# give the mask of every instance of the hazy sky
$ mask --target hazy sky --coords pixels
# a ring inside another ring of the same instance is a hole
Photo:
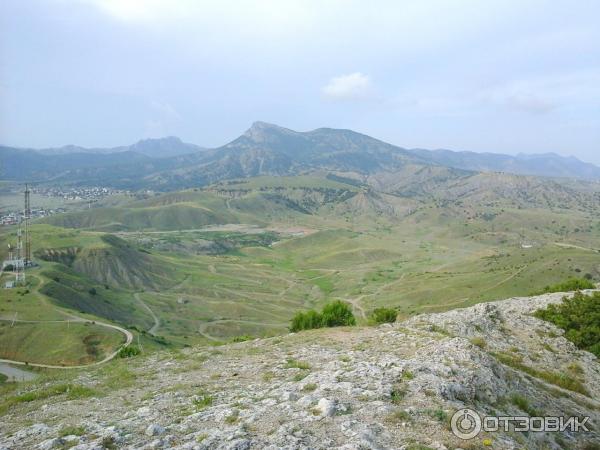
[[[401,146],[513,153],[557,152],[600,164],[600,2],[593,0],[352,1],[302,0],[243,1],[163,0],[1,0],[0,5],[0,144],[41,147],[75,144],[87,146],[111,146],[133,143],[141,138],[174,135],[203,146],[218,146],[238,136],[257,119],[299,130],[328,127],[353,129]]]

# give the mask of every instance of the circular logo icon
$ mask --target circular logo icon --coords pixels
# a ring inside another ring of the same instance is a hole
[[[460,439],[467,440],[474,438],[479,434],[482,428],[482,421],[477,412],[471,409],[460,409],[451,417],[451,428],[454,435]]]

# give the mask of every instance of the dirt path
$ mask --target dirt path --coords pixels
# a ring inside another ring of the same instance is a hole
[[[518,275],[522,272],[527,268],[527,265],[525,265],[519,269],[515,272],[506,278],[497,283],[492,286],[482,290],[479,292],[486,292],[492,290],[505,283],[509,281]]]
[[[563,248],[573,248],[588,251],[596,252],[600,252],[600,249],[598,249],[586,247],[570,244],[555,242],[555,246],[556,245]]]
[[[161,325],[160,320],[158,317],[150,307],[141,299],[139,295],[141,293],[134,293],[134,297],[142,306],[152,317],[154,321],[154,323],[152,327],[148,330],[148,333],[152,335],[156,335],[156,333],[160,326]]]
[[[351,304],[353,308],[357,311],[362,319],[366,320],[367,316],[364,309],[360,304],[360,302],[364,296],[353,299],[347,298],[341,298],[341,300],[345,301]]]
[[[223,340],[222,338],[218,338],[211,335],[206,332],[206,328],[211,325],[221,323],[244,323],[248,324],[261,326],[265,325],[278,327],[283,325],[280,323],[272,323],[253,321],[248,320],[228,319],[222,319],[208,322],[202,322],[198,329],[198,333],[202,336],[208,339],[213,341],[222,342]]]

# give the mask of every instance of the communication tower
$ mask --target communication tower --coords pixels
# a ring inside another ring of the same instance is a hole
[[[25,188],[25,199],[23,222],[24,220],[24,253],[22,256],[25,266],[29,266],[32,264],[31,251],[31,246],[30,223],[31,215],[30,192],[27,184],[26,183]]]

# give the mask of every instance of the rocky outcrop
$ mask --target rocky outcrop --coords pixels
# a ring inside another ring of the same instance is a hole
[[[537,297],[511,299],[443,313],[417,316],[403,323],[366,328],[343,328],[313,331],[213,348],[195,348],[176,353],[157,353],[112,366],[80,375],[76,381],[102,393],[93,398],[73,400],[54,398],[15,406],[1,419],[0,448],[59,448],[68,445],[79,450],[103,448],[248,449],[477,449],[591,449],[600,446],[600,364],[592,354],[576,349],[556,327],[532,317],[530,313],[551,303],[559,302],[564,294],[549,294]],[[451,415],[468,407],[482,416],[588,416],[590,432],[483,432],[469,441],[455,437],[450,426]],[[81,428],[81,436],[59,436],[65,424]],[[113,372],[130,381],[120,386]]]

